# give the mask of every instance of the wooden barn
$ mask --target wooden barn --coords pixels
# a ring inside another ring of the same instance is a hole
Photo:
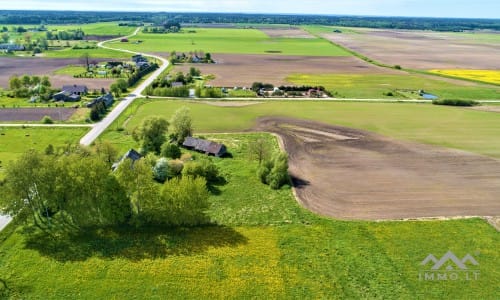
[[[227,153],[227,149],[225,145],[217,143],[212,141],[201,139],[191,137],[187,137],[184,142],[183,145],[185,148],[198,151],[204,153],[208,155],[213,155],[217,157],[220,157]]]

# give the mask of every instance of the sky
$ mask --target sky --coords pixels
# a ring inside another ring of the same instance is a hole
[[[250,13],[289,14],[316,14],[339,15],[396,16],[445,17],[470,18],[500,18],[500,0],[478,0],[474,1],[468,0],[145,0],[141,1],[123,0],[76,0],[66,1],[44,0],[0,0],[0,10],[58,10],[91,11],[140,11],[163,12],[227,12]]]

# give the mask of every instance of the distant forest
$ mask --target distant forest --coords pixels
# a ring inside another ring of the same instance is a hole
[[[160,23],[168,21],[195,24],[227,23],[232,24],[245,24],[249,23],[256,24],[327,25],[353,27],[362,27],[396,29],[412,29],[442,31],[459,31],[483,29],[492,30],[500,30],[500,19],[462,19],[438,18],[390,17],[344,16],[308,15],[283,15],[261,14],[213,13],[177,13],[119,12],[85,12],[63,11],[0,11],[0,24],[80,24],[111,21],[128,22]]]

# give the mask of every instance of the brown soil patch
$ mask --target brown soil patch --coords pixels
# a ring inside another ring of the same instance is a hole
[[[229,54],[212,54],[217,64],[193,64],[177,65],[174,71],[179,71],[188,72],[190,67],[195,67],[200,69],[203,74],[213,74],[217,78],[209,83],[215,86],[232,87],[236,86],[243,87],[250,87],[255,81],[271,83],[277,86],[282,85],[291,85],[286,80],[287,76],[296,73],[318,74],[327,73],[372,74],[402,74],[396,71],[371,65],[355,57],[318,57],[296,56],[268,55],[251,55]]]
[[[75,113],[76,109],[72,108],[18,108],[14,109],[0,109],[0,122],[23,121],[39,121],[45,116],[49,116],[55,121],[63,121],[67,120]]]
[[[108,88],[115,81],[111,79],[90,79],[74,78],[68,75],[53,75],[53,72],[63,67],[70,65],[77,65],[81,64],[79,59],[62,59],[40,58],[22,58],[0,57],[0,87],[9,88],[9,78],[14,75],[22,76],[23,75],[28,75],[49,76],[53,87],[58,88],[68,84],[85,84],[91,89],[100,89],[101,87]],[[102,59],[98,59],[95,61],[107,61]]]
[[[478,110],[480,111],[493,112],[500,113],[500,106],[487,106],[480,105],[482,106],[478,106],[470,107],[470,109]]]
[[[342,219],[362,219],[373,220],[430,217],[477,216],[491,216],[500,215],[500,161],[470,153],[409,142],[399,141],[365,131],[307,121],[284,118],[270,117],[259,119],[255,130],[275,133],[281,136],[284,146],[290,157],[290,170],[299,200],[307,208],[319,214]]]
[[[340,33],[323,34],[324,37],[347,48],[351,49],[373,59],[389,65],[400,65],[404,67],[418,69],[500,69],[500,63],[500,45],[474,40],[473,37],[467,38],[445,33],[417,31],[370,29],[355,29],[358,34]]]
[[[277,29],[261,29],[262,33],[263,32],[271,38],[307,38],[305,39],[311,38],[315,38],[315,37],[306,31],[300,28],[295,28],[291,27],[293,28],[286,28],[288,29],[283,28]]]

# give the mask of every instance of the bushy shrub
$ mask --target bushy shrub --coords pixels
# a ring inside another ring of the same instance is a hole
[[[480,103],[476,101],[472,100],[451,99],[450,99],[444,99],[440,100],[434,100],[431,102],[435,105],[439,105],[458,106],[475,106],[480,105]]]
[[[219,171],[216,165],[209,159],[199,159],[201,160],[196,160],[184,164],[184,167],[182,171],[182,176],[200,177],[204,177],[208,184],[215,183],[218,179]]]
[[[271,160],[265,162],[261,165],[257,171],[257,174],[262,183],[269,184],[272,189],[280,189],[284,185],[290,183],[290,179],[288,173],[288,157],[286,153],[282,152],[275,154]]]
[[[52,124],[54,123],[53,119],[49,116],[44,116],[41,121],[42,124]]]
[[[179,146],[175,144],[169,143],[167,142],[162,145],[161,152],[161,156],[168,158],[175,159],[177,159],[181,157],[181,150]]]
[[[158,159],[154,167],[153,168],[153,173],[155,180],[162,183],[165,182],[168,176],[168,162],[166,158],[162,157],[163,158]]]

